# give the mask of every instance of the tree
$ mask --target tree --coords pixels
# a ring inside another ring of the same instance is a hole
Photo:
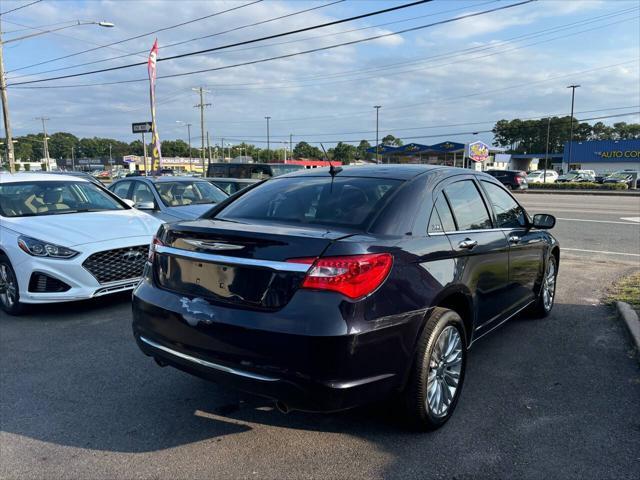
[[[348,164],[352,162],[356,157],[357,153],[357,149],[355,146],[341,142],[339,142],[335,148],[331,149],[332,153],[331,157],[332,159],[341,161],[344,164]]]
[[[323,153],[316,147],[314,147],[303,141],[298,143],[295,147],[293,151],[293,157],[297,158],[324,159]]]
[[[392,146],[402,146],[403,144],[402,140],[390,134],[382,138],[381,145]]]
[[[364,160],[371,161],[373,157],[373,154],[367,151],[371,147],[370,143],[366,140],[361,140],[358,146],[356,147],[355,158],[359,160]]]
[[[77,151],[79,144],[79,140],[74,134],[63,132],[57,132],[50,135],[48,142],[49,156],[54,159],[71,158],[71,152],[73,147]]]

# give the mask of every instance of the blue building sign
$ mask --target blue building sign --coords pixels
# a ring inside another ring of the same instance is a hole
[[[602,163],[613,162],[617,163],[622,162],[640,162],[640,139],[631,139],[629,140],[614,140],[592,141],[573,142],[572,147],[571,159],[569,159],[569,143],[567,142],[564,147],[563,163],[569,163],[573,164]]]

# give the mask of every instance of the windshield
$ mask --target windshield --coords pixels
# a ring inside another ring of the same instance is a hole
[[[196,204],[212,204],[220,202],[227,198],[224,192],[206,181],[197,181],[168,181],[155,183],[155,187],[159,194],[164,205],[168,207],[193,205]]]
[[[31,182],[0,183],[0,214],[5,217],[37,216],[126,209],[123,205],[92,183],[84,181],[35,181]]]
[[[534,172],[530,172],[528,176],[531,177],[535,177],[542,176],[543,174],[543,172],[535,171]]]
[[[618,172],[617,172],[608,176],[607,178],[616,179],[624,179],[628,178],[629,175],[624,173]]]
[[[306,224],[345,227],[362,230],[382,208],[394,191],[401,185],[402,181],[392,179],[372,178],[335,178],[327,177],[314,177],[275,178],[241,196],[221,211],[215,218],[230,221],[276,223],[295,225]]]

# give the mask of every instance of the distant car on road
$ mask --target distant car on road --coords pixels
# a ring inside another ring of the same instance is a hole
[[[139,282],[147,258],[150,241],[161,222],[151,216],[136,210],[104,188],[85,180],[71,176],[24,173],[20,174],[0,174],[0,308],[7,313],[17,315],[23,311],[26,304],[61,302],[91,298],[131,289]]]
[[[215,204],[225,200],[228,196],[221,189],[202,179],[190,177],[175,177],[171,176],[151,177],[129,177],[118,180],[109,186],[109,190],[121,198],[131,200],[136,208],[143,210],[167,222],[197,218],[208,210]]]
[[[525,172],[520,171],[506,170],[488,170],[484,172],[494,177],[504,185],[511,190],[524,190],[528,188],[528,184]]]
[[[528,184],[537,183],[554,183],[559,176],[557,172],[553,170],[547,170],[546,172],[543,170],[539,170],[535,171],[529,172],[526,178]]]
[[[207,177],[235,178],[262,179],[290,173],[304,169],[305,167],[301,165],[278,163],[213,163],[209,165],[207,172]]]
[[[133,295],[133,333],[140,349],[162,365],[171,365],[187,372],[275,400],[279,410],[336,411],[395,396],[415,429],[433,429],[442,426],[454,412],[465,376],[468,346],[526,308],[535,316],[545,317],[553,307],[560,252],[558,242],[546,231],[555,225],[555,217],[543,214],[530,216],[505,187],[489,175],[464,169],[423,165],[375,165],[348,168],[307,170],[267,180],[254,188],[242,190],[196,221],[165,223],[154,237],[149,268]],[[525,377],[509,381],[528,382]]]
[[[204,178],[224,191],[226,194],[231,195],[245,188],[261,181],[262,180],[256,179],[232,178]]]

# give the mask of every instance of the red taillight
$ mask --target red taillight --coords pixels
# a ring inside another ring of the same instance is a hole
[[[155,249],[156,246],[164,246],[163,242],[154,235],[154,236],[151,243],[149,248],[148,259],[149,262],[152,263],[154,259]]]
[[[394,258],[386,252],[381,254],[371,254],[335,257],[290,259],[289,262],[312,264],[302,284],[302,288],[335,291],[353,299],[361,298],[371,293],[379,287],[386,278],[391,268]]]

